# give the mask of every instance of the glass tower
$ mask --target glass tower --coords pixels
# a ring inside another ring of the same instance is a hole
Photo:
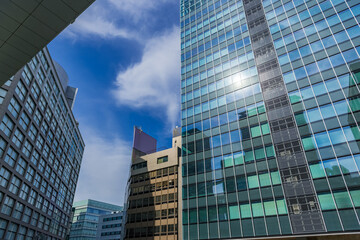
[[[295,235],[336,234],[359,231],[360,205],[360,133],[359,129],[360,113],[359,83],[360,79],[360,2],[355,0],[242,0],[181,0],[181,73],[183,184],[183,239],[196,239],[240,238]]]

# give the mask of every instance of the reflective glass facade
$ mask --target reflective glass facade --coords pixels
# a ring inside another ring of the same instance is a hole
[[[346,1],[332,0],[322,1],[220,0],[181,0],[181,58],[182,62],[181,75],[183,183],[183,239],[241,238],[290,235],[307,235],[359,231],[360,161],[360,134],[359,130],[360,110],[359,90],[360,74],[360,2],[352,0]]]
[[[99,224],[102,224],[103,218],[102,220],[101,216],[107,216],[113,212],[122,211],[124,207],[93,200],[89,199],[83,201],[75,202],[73,206],[72,213],[73,214],[72,219],[71,228],[67,239],[74,240],[81,240],[100,239],[104,239],[98,235],[98,231],[102,231],[98,227]],[[118,236],[113,235],[120,235],[114,232],[113,233],[111,238],[117,238]],[[111,227],[120,227],[116,225]],[[108,239],[106,234],[105,236],[105,239]]]

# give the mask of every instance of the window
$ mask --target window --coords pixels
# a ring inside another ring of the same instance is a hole
[[[16,195],[18,194],[21,182],[20,179],[15,176],[13,176],[9,187],[9,191]]]
[[[30,190],[30,195],[29,196],[28,203],[31,203],[29,204],[34,205],[37,194],[34,190]]]
[[[34,164],[34,165],[38,165],[37,164],[40,158],[40,154],[35,150],[34,150],[31,157],[31,162],[35,163]]]
[[[39,127],[42,120],[42,116],[40,112],[38,111],[40,110],[36,110],[34,117],[34,121],[38,124],[36,125],[39,125]]]
[[[36,142],[36,146],[41,150],[44,144],[44,138],[40,135],[39,134]]]
[[[12,141],[18,148],[20,148],[22,141],[23,143],[24,136],[18,128],[17,128],[13,136]]]
[[[10,101],[10,103],[8,107],[8,109],[12,115],[16,118],[18,117],[20,110],[20,105],[17,100],[13,97]]]
[[[30,187],[26,184],[24,182],[23,184],[20,191],[19,197],[24,200],[26,200],[29,192]]]
[[[40,91],[39,87],[37,83],[34,83],[32,86],[31,91],[33,95],[36,100],[39,98]]]
[[[165,157],[161,157],[157,159],[157,164],[164,163],[164,162],[168,162],[168,156],[163,156]]]
[[[39,68],[37,75],[37,79],[40,85],[42,85],[45,80],[45,75],[42,69],[43,68]]]
[[[13,201],[15,200],[11,198],[7,196],[6,196],[2,207],[1,209],[1,213],[2,213],[6,215],[10,216],[11,213],[14,206],[15,201]]]
[[[36,56],[35,55],[29,63],[30,67],[31,65],[32,70],[34,70],[35,71],[37,66],[39,62],[40,61],[38,61]]]
[[[16,233],[18,228],[18,224],[12,223],[10,223],[8,229],[8,231],[7,231],[5,239],[15,239]]]
[[[6,143],[4,139],[0,137],[0,159],[3,155],[6,147]]]
[[[7,90],[0,88],[0,104],[2,104],[3,100],[4,100],[7,93]]]
[[[29,125],[30,121],[30,120],[26,113],[24,112],[22,112],[21,116],[20,121],[19,121],[21,126],[22,126],[25,131],[26,131]]]
[[[18,162],[16,167],[16,171],[21,175],[23,176],[26,168],[27,164],[21,156]]]
[[[37,128],[32,124],[31,124],[28,134],[28,135],[32,141],[35,141],[36,136],[38,132]]]
[[[17,86],[15,90],[15,91],[19,97],[20,100],[23,101],[24,101],[25,97],[27,93],[27,91],[24,85],[21,81],[19,81]]]
[[[27,139],[23,147],[22,151],[25,155],[26,157],[30,157],[30,155],[32,151],[33,147]]]
[[[18,153],[11,147],[9,147],[9,148],[6,155],[4,161],[5,159],[5,162],[9,164],[12,168],[13,167],[17,159],[18,155]]]
[[[22,73],[22,76],[25,81],[27,85],[29,85],[33,78],[33,76],[30,70],[27,65],[25,65],[24,70]]]
[[[23,222],[28,223],[30,222],[30,218],[32,214],[32,210],[30,208],[26,207],[25,208],[22,220]]]
[[[28,110],[30,114],[34,114],[33,113],[35,109],[35,104],[31,97],[29,96],[26,101],[26,102],[25,106],[27,110]]]
[[[3,238],[4,236],[5,231],[7,227],[8,221],[4,220],[5,219],[0,219],[0,238]]]
[[[25,178],[31,183],[33,179],[35,171],[32,167],[29,166],[26,173]]]
[[[6,188],[10,178],[10,172],[4,168],[2,167],[0,170],[0,186],[4,187],[5,188]]]

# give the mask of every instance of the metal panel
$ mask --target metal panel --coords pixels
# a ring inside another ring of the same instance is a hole
[[[0,67],[0,84],[2,85],[33,57],[37,53],[78,17],[81,13],[91,5],[96,0],[78,0],[74,1],[68,0],[1,0],[0,5],[0,63],[3,63]],[[15,61],[11,59],[15,57]]]

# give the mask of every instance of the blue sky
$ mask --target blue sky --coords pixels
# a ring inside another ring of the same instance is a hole
[[[74,114],[79,123],[86,146],[75,197],[75,201],[89,198],[121,205],[124,200],[124,192],[129,171],[133,129],[134,125],[141,126],[143,130],[158,139],[158,147],[170,147],[172,127],[179,125],[180,81],[180,41],[179,18],[179,0],[98,0],[87,9],[77,20],[50,43],[48,47],[53,59],[60,63],[68,73],[70,80],[70,85],[79,88],[74,108]]]

